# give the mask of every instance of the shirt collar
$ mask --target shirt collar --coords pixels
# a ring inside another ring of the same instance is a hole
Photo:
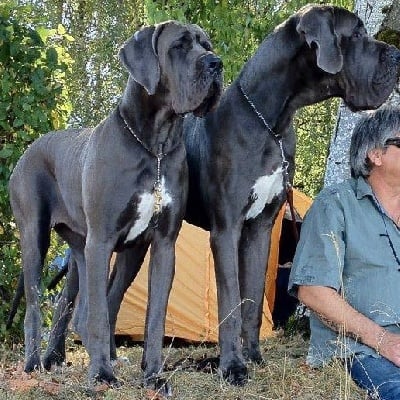
[[[369,197],[380,213],[386,215],[390,218],[379,202],[374,193],[372,189],[372,188],[368,182],[364,177],[361,176],[356,179],[356,196],[358,200],[362,199],[363,198]]]
[[[371,187],[367,180],[364,177],[360,176],[356,179],[356,193],[357,199],[360,199],[367,196],[372,196],[370,197],[374,198],[374,195]]]

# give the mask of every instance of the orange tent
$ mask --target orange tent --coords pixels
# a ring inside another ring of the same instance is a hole
[[[209,233],[199,228],[184,222],[176,244],[176,261],[175,276],[169,299],[166,319],[165,336],[181,338],[193,341],[216,342],[218,338],[218,321],[215,278],[212,254],[209,245]],[[126,293],[117,319],[116,335],[129,335],[135,340],[143,340],[147,301],[148,256],[147,254],[144,264],[135,280]],[[275,283],[278,267],[279,243],[285,207],[283,207],[274,225],[271,241],[271,249],[269,258],[263,312],[263,317],[260,338],[271,336],[273,325],[271,313],[273,309],[275,296]],[[299,216],[302,218],[311,204],[311,199],[297,190],[293,190],[294,206]]]

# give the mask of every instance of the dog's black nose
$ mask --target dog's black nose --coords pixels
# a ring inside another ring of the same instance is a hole
[[[400,63],[400,52],[398,49],[396,53],[397,54],[396,59],[397,62]]]
[[[222,61],[219,57],[212,53],[208,53],[202,56],[201,56],[199,60],[205,68],[211,72],[218,72],[222,70],[223,65]]]
[[[391,59],[395,61],[396,63],[400,63],[400,50],[395,47],[396,46],[391,46],[390,49],[390,55]]]

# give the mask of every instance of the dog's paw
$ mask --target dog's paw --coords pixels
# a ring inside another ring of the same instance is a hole
[[[150,377],[143,379],[143,386],[149,391],[154,394],[156,399],[165,399],[171,397],[173,393],[171,384],[165,379],[160,377],[159,375],[153,375]]]
[[[39,356],[35,354],[36,355],[33,355],[26,360],[24,368],[24,372],[28,373],[32,372],[36,370],[40,371],[42,368],[41,361]]]
[[[243,349],[243,356],[246,361],[256,363],[254,364],[260,365],[264,364],[264,360],[259,349]]]
[[[219,368],[219,373],[225,381],[232,385],[237,386],[242,386],[246,384],[248,380],[248,371],[246,366],[242,363],[236,362],[231,364],[228,368],[224,369]]]
[[[89,368],[89,385],[94,386],[99,383],[104,383],[112,387],[118,387],[121,385],[115,376],[111,368],[106,366],[95,367],[91,365]]]
[[[50,371],[51,370],[53,366],[60,366],[64,363],[65,359],[65,353],[52,350],[54,351],[47,352],[43,358],[43,366],[46,370]]]
[[[129,361],[128,357],[125,357],[121,356],[117,358],[114,358],[116,359],[111,358],[111,363],[112,367],[118,367],[130,365],[130,361]]]

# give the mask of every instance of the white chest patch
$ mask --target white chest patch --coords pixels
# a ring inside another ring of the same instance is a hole
[[[246,219],[250,219],[255,218],[262,212],[266,204],[270,204],[273,198],[283,191],[283,173],[282,167],[278,167],[271,175],[267,175],[259,177],[252,188],[251,195],[255,199],[253,204],[251,206],[246,215]]]
[[[126,243],[133,240],[143,232],[147,228],[154,213],[155,209],[155,203],[156,201],[154,192],[144,192],[139,198],[137,210],[138,218],[133,226],[131,227],[125,240],[125,244]],[[161,208],[160,212],[162,212],[162,208],[168,205],[172,202],[172,198],[166,188],[165,183],[165,179],[163,176],[161,179]]]

